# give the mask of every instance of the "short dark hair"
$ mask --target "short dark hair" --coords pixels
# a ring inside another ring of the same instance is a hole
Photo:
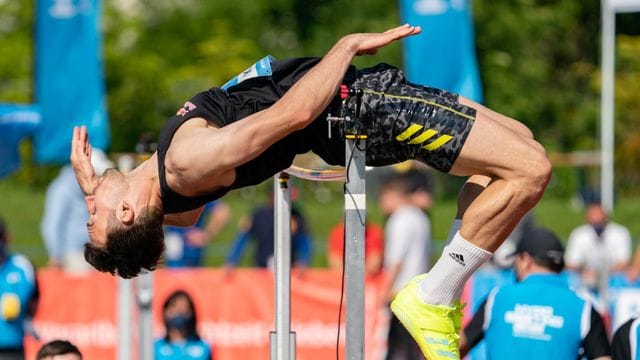
[[[105,246],[98,246],[91,243],[85,244],[84,256],[86,261],[99,271],[109,273],[127,279],[132,278],[140,274],[145,270],[150,271],[155,270],[162,261],[162,256],[165,249],[163,227],[163,211],[156,207],[145,207],[139,214],[132,225],[123,225],[116,222],[115,215],[108,221],[107,238]]]
[[[412,185],[408,177],[401,173],[393,173],[388,175],[381,180],[379,192],[381,193],[387,191],[396,191],[404,195],[409,195],[413,192]]]
[[[192,298],[189,293],[183,290],[176,290],[167,298],[163,304],[162,313],[163,320],[166,330],[168,327],[168,319],[166,316],[166,312],[167,308],[175,302],[179,298],[184,298],[187,302],[189,307],[192,314],[192,318],[190,320],[187,324],[186,331],[186,336],[188,340],[199,340],[201,339],[197,330],[197,316],[195,306]],[[165,337],[165,341],[170,341],[168,331]]]
[[[555,273],[561,273],[565,266],[564,261],[563,261],[559,263],[553,261],[549,259],[544,259],[533,256],[531,256],[535,264],[542,267],[546,268]]]
[[[64,340],[54,340],[47,343],[41,347],[37,354],[36,360],[40,360],[45,358],[59,355],[72,354],[78,355],[82,359],[82,355],[77,347],[68,341]]]

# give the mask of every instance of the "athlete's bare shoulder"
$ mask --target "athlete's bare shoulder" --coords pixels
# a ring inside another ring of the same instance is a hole
[[[167,150],[165,158],[165,172],[168,185],[174,191],[185,196],[192,196],[205,194],[213,192],[222,187],[230,185],[235,180],[235,169],[228,169],[224,167],[225,162],[220,160],[220,150],[218,144],[223,144],[221,137],[225,136],[223,131],[213,125],[204,118],[191,118],[179,127],[175,133]]]

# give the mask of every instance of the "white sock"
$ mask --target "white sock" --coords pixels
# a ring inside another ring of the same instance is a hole
[[[465,284],[475,270],[492,257],[492,253],[478,247],[464,239],[457,230],[450,244],[445,247],[443,253],[426,277],[419,285],[418,293],[420,297],[424,302],[429,304],[450,306],[454,305],[455,301],[460,298]]]
[[[446,244],[450,244],[453,238],[457,232],[461,229],[462,223],[462,219],[457,218],[453,220],[447,239]]]

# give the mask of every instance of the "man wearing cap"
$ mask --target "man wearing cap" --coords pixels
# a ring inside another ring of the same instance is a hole
[[[610,347],[602,319],[590,302],[582,298],[569,288],[566,278],[559,273],[564,269],[563,248],[558,238],[548,230],[537,228],[525,233],[516,249],[514,267],[518,283],[493,290],[488,297],[481,305],[471,321],[463,330],[460,341],[461,355],[465,354],[484,338],[486,346],[487,358],[494,359],[575,359],[583,356],[587,359],[610,360]]]

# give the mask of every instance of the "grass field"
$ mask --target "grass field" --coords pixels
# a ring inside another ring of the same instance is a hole
[[[40,234],[39,226],[44,200],[44,189],[25,186],[13,181],[0,181],[0,216],[4,218],[11,231],[13,240],[10,246],[12,250],[27,255],[38,266],[44,265],[48,259]],[[313,184],[299,184],[302,189],[299,203],[310,225],[315,246],[313,266],[326,266],[326,237],[330,228],[339,221],[342,215],[343,197],[340,184],[319,185]],[[223,233],[208,246],[206,264],[210,266],[219,266],[222,262],[236,230],[237,223],[241,216],[248,213],[253,207],[266,201],[266,195],[269,184],[264,184],[258,188],[230,193],[225,199],[232,210],[232,220]],[[535,218],[538,224],[551,228],[562,238],[566,239],[572,229],[583,222],[582,209],[568,199],[553,198],[545,196],[535,210]],[[447,234],[450,223],[455,213],[455,199],[438,199],[431,213],[435,250],[440,249]],[[640,209],[640,200],[635,198],[619,199],[613,216],[613,220],[629,227],[634,238],[640,234],[640,222],[636,222]],[[369,196],[368,213],[369,219],[382,224],[383,219],[377,209],[373,196]],[[243,263],[248,265],[250,251],[247,251]]]

